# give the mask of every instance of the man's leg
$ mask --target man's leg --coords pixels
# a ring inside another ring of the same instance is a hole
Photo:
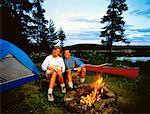
[[[67,72],[68,83],[69,89],[73,89],[72,74],[72,70],[71,69],[67,69],[66,73]]]
[[[85,67],[81,67],[81,78],[80,79],[81,83],[84,83],[85,81],[86,72],[86,68]]]
[[[62,75],[62,71],[57,71],[57,73],[60,84],[62,91],[62,93],[66,93],[66,90],[63,77]]]
[[[55,83],[57,74],[56,72],[52,72],[50,79],[49,87],[48,92],[48,101],[54,101],[54,99],[53,94],[52,94]],[[49,73],[49,75],[50,75],[50,74]]]

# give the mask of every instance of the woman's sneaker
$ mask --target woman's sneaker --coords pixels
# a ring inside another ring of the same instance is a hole
[[[71,87],[68,88],[69,91],[73,91],[73,88]]]
[[[54,99],[53,94],[48,94],[48,101],[54,101]]]
[[[62,88],[61,86],[62,92],[62,93],[66,93],[66,89],[64,85]]]

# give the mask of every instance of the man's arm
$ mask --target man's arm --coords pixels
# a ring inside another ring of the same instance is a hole
[[[79,58],[75,57],[72,58],[75,60],[75,64],[76,63],[78,67],[84,67],[85,65]]]

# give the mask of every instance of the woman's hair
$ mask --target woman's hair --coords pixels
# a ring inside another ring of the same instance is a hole
[[[62,50],[63,49],[59,46],[55,46],[54,49],[54,50],[59,49],[60,49],[61,52]]]

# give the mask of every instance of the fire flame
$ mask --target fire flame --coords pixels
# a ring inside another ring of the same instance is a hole
[[[99,89],[101,94],[102,94],[104,90],[103,89],[103,88],[105,84],[103,81],[103,77],[99,74],[97,75],[96,76],[97,80],[92,84],[92,87],[94,87],[94,91],[93,89],[92,93],[88,94],[86,97],[82,96],[81,97],[80,102],[81,104],[85,104],[90,107],[93,105],[91,104],[94,104],[97,98],[97,94],[99,93]]]

